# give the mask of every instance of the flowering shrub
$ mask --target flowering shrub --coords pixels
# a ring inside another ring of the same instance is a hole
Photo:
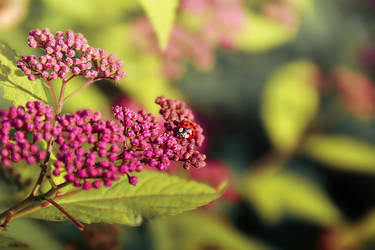
[[[375,249],[375,207],[371,195],[375,189],[375,138],[374,129],[375,107],[375,43],[372,29],[375,1],[273,0],[262,1],[226,0],[145,0],[131,1],[73,0],[37,1],[20,0],[0,2],[0,110],[0,154],[0,250],[18,247],[32,249],[234,249],[238,250],[261,249]],[[168,98],[175,100],[181,96],[195,101],[194,117],[178,116],[179,104],[168,104]],[[86,232],[81,233],[70,223],[55,223],[69,218]],[[138,112],[142,107],[153,114],[144,128],[147,112]],[[28,40],[30,27],[49,27],[54,29],[32,31]],[[70,27],[71,32],[55,33],[57,27]],[[127,78],[114,79],[122,69],[126,70]],[[204,129],[205,140],[200,148],[200,126]],[[206,205],[194,212],[175,216],[169,216],[193,209]],[[162,94],[166,100],[159,99],[161,107],[153,102]],[[218,194],[222,193],[222,200],[212,201]],[[128,103],[115,101],[128,96]],[[227,184],[226,192],[222,192],[224,179]],[[34,48],[26,47],[27,39]],[[115,51],[119,59],[109,55]],[[34,219],[53,221],[40,223]],[[145,223],[141,228],[131,228]]]
[[[155,102],[160,106],[161,118],[141,110],[137,112],[126,107],[118,106],[113,107],[114,120],[103,120],[100,113],[87,109],[78,111],[73,114],[62,114],[62,107],[72,96],[99,79],[109,79],[118,81],[126,75],[122,69],[123,63],[112,54],[108,56],[106,51],[89,46],[83,35],[72,31],[58,32],[54,35],[47,29],[40,30],[36,29],[29,32],[28,45],[32,48],[40,48],[46,53],[38,57],[34,55],[24,56],[17,62],[17,66],[25,73],[30,81],[40,78],[45,81],[55,103],[55,108],[42,101],[28,101],[25,105],[13,106],[6,110],[0,110],[0,155],[2,166],[8,170],[16,168],[21,164],[40,166],[41,172],[36,184],[27,198],[0,215],[1,228],[6,228],[9,222],[18,215],[28,213],[51,204],[58,209],[82,229],[83,225],[55,201],[71,195],[82,190],[86,190],[111,187],[114,181],[122,183],[125,175],[128,183],[135,186],[139,181],[136,173],[142,171],[147,166],[163,171],[173,162],[178,162],[186,169],[204,167],[206,156],[198,151],[204,140],[202,128],[194,122],[192,111],[182,102],[158,97]],[[86,83],[79,87],[69,95],[65,97],[65,88],[69,81],[78,75],[87,79]],[[61,78],[61,89],[59,93],[55,92],[51,81]],[[193,125],[194,133],[181,127],[185,121]],[[102,222],[106,219],[88,219],[86,214],[83,219],[90,222]],[[50,186],[48,191],[42,190],[46,178]],[[37,206],[25,210],[29,205],[39,202]],[[202,205],[211,200],[197,202]],[[188,133],[186,137],[181,131]],[[65,191],[67,186],[71,192]],[[188,205],[192,208],[197,205]]]

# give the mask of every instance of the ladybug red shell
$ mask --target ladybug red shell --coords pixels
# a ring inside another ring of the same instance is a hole
[[[185,139],[194,138],[196,135],[196,127],[192,122],[186,121],[182,121],[179,126],[179,128],[178,132],[180,137]]]

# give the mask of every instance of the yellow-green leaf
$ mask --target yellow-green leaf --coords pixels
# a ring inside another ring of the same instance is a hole
[[[41,0],[41,4],[45,10],[38,16],[37,23],[39,28],[49,27],[52,30],[56,31],[61,30],[72,29],[77,32],[82,32],[82,30],[86,30],[85,35],[87,35],[87,31],[89,31],[91,27],[95,27],[95,32],[98,32],[102,28],[108,27],[122,19],[129,13],[134,13],[135,11],[139,11],[140,7],[136,1],[110,0],[102,1],[104,0],[56,0],[52,1],[48,0]],[[92,18],[95,16],[100,16],[100,18]],[[91,44],[91,38],[88,43]],[[59,12],[59,16],[55,14]]]
[[[100,223],[98,222],[123,224],[133,226],[137,226],[141,224],[144,219],[150,219],[162,216],[177,214],[194,209],[200,206],[204,205],[217,198],[222,194],[223,189],[218,191],[207,185],[191,181],[187,181],[181,178],[168,175],[164,173],[144,170],[142,173],[137,174],[139,181],[137,185],[133,186],[128,183],[127,177],[124,177],[117,181],[110,188],[104,187],[97,190],[93,189],[73,194],[56,200],[64,208],[75,218],[84,223]],[[46,220],[59,221],[68,219],[61,212],[54,207],[49,206],[45,208],[40,208],[29,215],[33,217]],[[62,190],[62,194],[76,189],[70,186]]]
[[[174,22],[179,1],[177,0],[138,0],[141,4],[152,24],[158,39],[160,47],[164,50],[167,46],[170,33]]]
[[[297,61],[283,66],[276,71],[271,77],[267,83],[264,91],[261,112],[262,118],[270,138],[278,150],[284,152],[288,152],[293,151],[299,142],[300,137],[315,114],[318,106],[319,97],[314,82],[314,78],[317,73],[317,69],[315,65],[306,61]]]
[[[208,212],[195,212],[152,221],[149,225],[156,250],[173,250],[178,249],[182,250],[203,249],[225,249],[248,250],[261,250],[266,248],[254,240],[241,234],[228,224],[223,223]]]
[[[25,247],[29,246],[31,250],[32,249],[62,249],[62,247],[58,240],[53,237],[48,230],[40,225],[34,221],[28,220],[16,220],[11,222],[8,226],[8,230],[1,232],[1,236],[7,237],[9,241],[11,239],[15,242],[21,242],[20,246]],[[0,237],[0,245],[1,249],[6,249],[2,247],[2,240]],[[24,247],[20,249],[25,249]],[[7,248],[12,249],[14,248]]]
[[[0,249],[5,250],[15,250],[13,249],[20,250],[31,250],[31,248],[26,244],[18,240],[13,239],[2,235],[0,235]]]
[[[303,13],[308,13],[306,14],[313,13],[314,13],[315,1],[316,0],[290,0],[289,2],[291,6],[292,6],[298,10],[299,11]]]
[[[268,166],[257,172],[248,174],[245,178],[244,189],[244,195],[255,208],[265,221],[269,223],[276,223],[286,215],[302,218],[308,221],[316,222],[323,225],[331,225],[337,223],[340,219],[340,214],[334,205],[322,190],[309,181],[291,172],[286,171],[273,166]]]
[[[342,135],[316,135],[308,138],[303,146],[304,152],[322,162],[328,164],[328,166],[343,170],[367,173],[375,173],[375,146],[350,137]]]
[[[16,63],[19,58],[14,50],[10,46],[3,42],[0,42],[0,84],[3,88],[3,97],[11,102],[15,105],[24,105],[27,101],[38,100],[42,101],[47,102],[47,98],[42,82],[39,80],[29,81],[25,75],[21,70],[17,68]]]
[[[254,52],[263,52],[284,44],[294,38],[297,33],[298,27],[293,28],[288,27],[277,21],[255,13],[247,10],[246,15],[246,21],[244,29],[239,35],[236,43],[239,49]]]

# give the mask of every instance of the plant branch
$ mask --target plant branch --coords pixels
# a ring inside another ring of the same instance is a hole
[[[96,80],[98,79],[91,79],[89,80],[75,90],[69,95],[64,99],[63,103],[65,103],[70,99],[76,94],[80,91],[87,87],[88,86]]]
[[[43,180],[44,175],[41,173],[36,184],[35,185],[32,192],[31,193],[26,199],[18,203],[4,212],[0,214],[0,221],[4,219],[5,219],[3,223],[0,226],[0,232],[7,228],[8,223],[20,216],[16,216],[19,212],[21,210],[33,203],[39,201],[46,200],[50,197],[57,193],[57,191],[63,188],[69,184],[68,182],[63,183],[58,185],[57,184],[55,188],[51,188],[47,193],[39,195],[35,195],[40,188],[41,183]]]
[[[41,165],[41,171],[37,181],[30,194],[26,199],[22,201],[0,214],[0,221],[5,218],[4,222],[0,226],[0,232],[7,227],[8,224],[18,212],[28,206],[34,202],[43,200],[47,200],[61,211],[76,224],[79,228],[83,229],[83,225],[77,221],[70,215],[59,205],[55,202],[50,199],[49,197],[56,193],[60,189],[67,185],[69,183],[65,183],[58,185],[55,184],[52,178],[50,171],[48,171],[48,164],[52,151],[54,141],[54,137],[48,141],[47,151],[47,156]],[[56,106],[55,115],[57,116],[61,113],[64,102],[64,96],[67,82],[75,76],[71,76],[68,80],[63,80],[58,101],[56,94],[50,81],[47,81],[48,86],[53,96]],[[45,194],[37,195],[39,191],[43,181],[46,176],[52,188]],[[56,125],[58,120],[55,120],[54,128]]]
[[[65,80],[64,78],[63,83],[67,83],[68,82],[72,79],[78,75],[73,75],[75,74],[71,75],[68,79]]]
[[[18,217],[31,212],[38,208],[48,206],[48,204],[52,204],[54,206],[67,216],[80,230],[83,230],[84,226],[74,218],[62,207],[54,201],[51,197],[56,194],[58,190],[64,187],[70,183],[67,182],[57,185],[54,182],[51,173],[48,169],[48,164],[52,151],[55,138],[51,138],[48,142],[46,153],[47,151],[47,156],[41,165],[41,171],[37,181],[34,186],[31,192],[27,198],[0,214],[0,232],[5,229],[10,222],[14,219]],[[47,81],[48,86],[52,94],[54,101],[56,105],[55,116],[55,121],[54,128],[57,123],[56,117],[61,113],[64,103],[77,93],[88,86],[97,79],[91,79],[82,85],[65,98],[65,94],[66,86],[67,82],[72,79],[74,75],[67,79],[68,80],[63,80],[59,95],[59,99],[58,100],[54,89],[50,81]],[[45,178],[47,178],[52,188],[47,192],[43,194],[37,195]],[[25,208],[29,206],[35,202],[39,202],[44,200],[49,202],[48,203],[44,202],[26,209]],[[72,191],[69,195],[74,193]],[[60,197],[54,197],[57,199]]]
[[[50,171],[48,171],[48,162],[49,162],[52,151],[53,145],[55,138],[52,138],[52,139],[48,141],[47,152],[47,156],[44,161],[41,165],[42,170],[41,175],[44,175],[39,177],[41,179],[41,183],[43,181],[44,177],[46,177],[52,187],[52,188],[56,188],[56,185],[53,180]],[[57,116],[61,113],[64,101],[64,97],[66,86],[67,81],[63,80],[62,85],[60,91],[59,99],[57,102],[57,98],[52,86],[52,85],[49,80],[48,83],[51,88],[54,98],[56,102],[55,119],[54,127],[56,127],[57,123],[56,116]],[[37,191],[34,190],[33,192],[35,195]],[[68,80],[71,79],[70,77]]]
[[[10,221],[11,221],[13,216],[17,211],[22,209],[29,205],[33,200],[35,197],[29,196],[29,197],[10,208],[4,212],[0,214],[0,221],[4,219],[5,218],[4,222],[0,225],[0,232],[4,230],[7,226]]]
[[[45,173],[44,175],[44,170],[42,169],[37,181],[32,191],[29,196],[36,197],[39,190],[44,179]]]
[[[66,86],[67,82],[63,80],[60,92],[60,94],[58,102],[56,111],[56,115],[59,115],[61,113],[64,102],[64,98]]]
[[[47,83],[53,97],[56,108],[58,104],[58,102],[57,97],[52,84],[50,81],[47,81]]]
[[[15,220],[15,218],[21,217],[25,215],[35,211],[41,208],[43,208],[48,206],[51,204],[48,202],[44,202],[28,208],[21,211],[20,211],[13,216]],[[62,195],[58,196],[57,196],[52,200],[56,201],[74,194],[78,193],[82,191],[82,189],[78,189],[73,191],[72,191]]]
[[[46,200],[58,209],[63,213],[77,226],[79,230],[83,231],[84,229],[84,225],[82,224],[78,221],[72,216],[61,206],[52,199],[48,198],[46,198]]]

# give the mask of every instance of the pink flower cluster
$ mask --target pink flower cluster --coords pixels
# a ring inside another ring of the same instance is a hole
[[[130,171],[121,171],[121,166],[114,164],[118,160],[123,164],[126,160],[125,154],[120,147],[126,140],[124,133],[124,127],[116,124],[113,120],[104,121],[100,119],[101,113],[94,113],[89,110],[81,110],[73,114],[68,114],[57,117],[58,125],[61,131],[60,135],[56,139],[58,146],[57,160],[54,165],[55,167],[53,174],[57,176],[64,172],[66,181],[71,182],[77,187],[82,186],[86,191],[92,187],[99,188],[103,182],[105,186],[111,186],[113,180],[118,180],[121,174],[127,174],[137,169]],[[134,177],[128,175],[130,183],[134,184]],[[95,181],[87,181],[92,178]]]
[[[336,68],[333,72],[331,78],[335,88],[337,89],[340,96],[346,109],[361,117],[372,117],[375,113],[375,90],[374,83],[371,78],[362,73],[358,72],[345,68]]]
[[[0,110],[0,117],[1,126],[0,133],[0,140],[1,144],[0,149],[0,155],[2,164],[6,166],[10,165],[12,163],[17,163],[24,159],[29,164],[40,163],[47,157],[45,150],[39,142],[43,140],[49,141],[54,136],[58,135],[59,131],[53,128],[53,121],[54,117],[52,107],[49,106],[40,101],[26,103],[26,108],[22,106],[17,107],[13,106],[6,110]]]
[[[40,163],[47,156],[44,148],[37,146],[37,142],[43,140],[48,141],[55,140],[54,150],[57,159],[54,163],[53,175],[58,176],[63,174],[66,181],[84,189],[98,188],[102,185],[109,186],[121,176],[126,175],[130,184],[135,185],[138,181],[137,177],[133,176],[134,172],[140,172],[145,165],[164,170],[173,162],[181,162],[185,168],[205,166],[205,155],[200,153],[197,149],[203,142],[202,128],[196,124],[196,136],[187,139],[180,136],[178,130],[180,122],[188,120],[193,123],[193,116],[191,110],[187,108],[183,102],[168,100],[160,96],[156,101],[161,107],[162,118],[158,119],[142,110],[135,112],[127,108],[118,106],[114,107],[114,115],[118,122],[112,120],[102,121],[100,113],[89,110],[81,110],[73,114],[67,114],[54,117],[51,107],[41,102],[28,102],[25,108],[21,106],[4,110],[0,113],[1,121],[1,135],[0,156],[3,163],[18,162],[23,159],[29,164]],[[52,125],[55,119],[57,124]]]
[[[187,108],[185,103],[177,100],[175,101],[162,97],[158,97],[155,102],[161,107],[160,112],[164,120],[164,133],[155,139],[155,140],[159,142],[157,148],[164,149],[164,155],[168,156],[171,160],[183,162],[183,167],[188,169],[192,166],[198,168],[204,167],[206,164],[205,162],[206,156],[198,151],[197,149],[202,146],[204,140],[203,129],[197,124],[195,123],[196,135],[187,139],[179,137],[179,133],[180,123],[185,120],[192,121],[194,120],[194,116],[191,110]]]
[[[276,0],[272,1],[265,2],[261,7],[261,10],[262,14],[274,20],[279,22],[284,25],[288,28],[292,30],[296,29],[298,27],[299,21],[299,17],[295,7],[292,1]]]
[[[54,36],[47,27],[42,30],[36,29],[29,32],[28,45],[32,48],[40,48],[45,51],[45,54],[39,57],[34,55],[28,56],[24,56],[17,62],[17,66],[27,75],[29,80],[33,80],[38,76],[47,81],[54,80],[58,78],[65,80],[75,76],[82,76],[89,79],[98,79],[103,78],[112,79],[118,81],[125,76],[125,72],[121,69],[123,65],[122,61],[117,59],[114,53],[108,56],[105,50],[94,48],[88,45],[87,41],[82,34],[68,30],[64,33],[59,30]]]
[[[224,48],[235,48],[235,39],[237,35],[242,29],[245,23],[245,13],[243,4],[241,0],[181,0],[180,5],[180,10],[191,15],[194,15],[203,21],[200,34],[205,40],[211,44],[217,44]]]

